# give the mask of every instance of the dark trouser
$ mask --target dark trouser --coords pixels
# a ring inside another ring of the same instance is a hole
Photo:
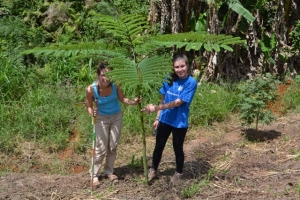
[[[173,148],[175,153],[176,161],[176,171],[181,174],[183,170],[184,158],[183,145],[185,137],[187,132],[187,128],[175,128],[171,126],[164,123],[160,122],[158,128],[157,127],[156,143],[155,148],[153,154],[152,168],[156,171],[161,160],[162,154],[163,151],[166,143],[172,131],[173,141]]]

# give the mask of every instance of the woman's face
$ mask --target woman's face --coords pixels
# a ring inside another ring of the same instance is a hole
[[[174,70],[176,74],[177,74],[179,78],[184,79],[188,76],[188,66],[186,64],[184,59],[181,59],[174,62]]]
[[[98,74],[98,79],[101,86],[109,86],[110,84],[110,83],[109,79],[105,76],[106,72],[110,71],[110,69],[105,68],[101,70],[99,76]]]

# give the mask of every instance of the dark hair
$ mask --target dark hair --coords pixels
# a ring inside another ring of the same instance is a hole
[[[184,60],[186,65],[187,65],[188,68],[189,66],[189,64],[187,56],[183,54],[175,54],[172,59],[173,66],[174,66],[174,63],[179,60]],[[171,75],[170,73],[170,76],[168,80],[170,81],[169,85],[172,85],[174,81],[178,79],[178,75],[175,72],[173,67],[172,73]]]
[[[112,70],[113,68],[109,66],[108,62],[106,61],[105,61],[101,62],[101,63],[97,68],[97,75],[100,75],[100,73],[103,69],[107,68]],[[107,67],[108,66],[110,67]]]
[[[187,66],[189,66],[189,64],[187,56],[183,54],[176,54],[174,55],[172,60],[173,64],[178,60],[184,60]]]

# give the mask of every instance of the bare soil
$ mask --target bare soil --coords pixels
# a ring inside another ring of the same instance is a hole
[[[171,139],[167,143],[159,169],[159,177],[147,185],[143,184],[144,174],[142,167],[134,168],[130,166],[132,155],[136,153],[136,159],[141,156],[142,145],[139,138],[122,138],[115,167],[115,174],[119,176],[119,183],[113,184],[101,174],[100,179],[101,184],[99,188],[91,190],[89,182],[88,167],[90,160],[90,155],[75,154],[70,147],[60,154],[50,153],[44,153],[30,146],[31,144],[24,144],[23,154],[18,157],[10,158],[4,155],[0,155],[2,160],[7,160],[7,166],[0,165],[0,171],[9,171],[0,177],[0,199],[32,199],[118,199],[209,199],[247,199],[251,200],[264,199],[300,199],[300,160],[298,159],[300,150],[300,114],[292,113],[283,116],[278,110],[281,106],[277,106],[277,121],[269,125],[260,125],[258,131],[251,128],[246,129],[240,126],[240,122],[233,116],[225,122],[213,124],[212,126],[195,130],[189,130],[184,146],[186,157],[182,182],[175,186],[170,185],[170,178],[174,173],[175,165]],[[155,141],[154,136],[148,136],[147,143],[148,167],[151,162],[151,154]],[[64,174],[53,174],[57,171]]]

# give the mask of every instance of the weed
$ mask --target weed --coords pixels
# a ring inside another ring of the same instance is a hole
[[[215,172],[216,167],[214,167],[210,169],[209,170],[207,174],[206,180],[209,181],[210,181],[212,177]]]
[[[106,197],[108,195],[113,191],[114,184],[112,184],[108,187],[110,188],[108,188],[104,191],[96,195],[97,199],[102,199]]]
[[[134,177],[133,180],[134,182],[143,183],[144,183],[144,178],[140,177],[142,176],[136,176],[138,177]]]
[[[295,161],[299,161],[300,159],[300,151],[298,151],[296,157],[294,159]]]
[[[241,177],[239,176],[235,176],[234,179],[234,181],[237,186],[240,185],[241,185]]]
[[[207,184],[207,180],[203,180],[198,183],[195,183],[195,179],[192,184],[188,187],[187,188],[182,190],[181,192],[181,196],[184,198],[190,198],[196,194],[200,192],[200,187],[205,186]]]
[[[135,153],[132,157],[131,162],[129,164],[130,169],[135,170],[143,167],[143,159],[141,156],[140,159],[136,159],[135,157]]]
[[[223,173],[227,174],[231,171],[227,169],[225,170],[223,170],[222,169]]]
[[[237,144],[238,148],[242,148],[246,146],[246,141],[243,140],[243,141],[238,142]]]
[[[285,134],[282,138],[282,140],[286,142],[286,141],[290,140],[290,137],[286,135]]]
[[[228,159],[231,155],[231,153],[227,153],[226,151],[226,153],[222,155],[220,159],[221,161],[225,161],[228,160]]]

